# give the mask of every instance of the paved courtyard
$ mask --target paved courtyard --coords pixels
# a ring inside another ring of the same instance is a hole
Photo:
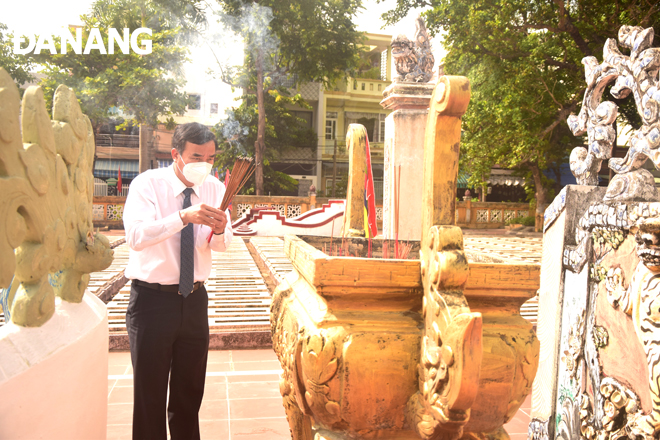
[[[258,350],[233,350],[211,351],[209,355],[205,392],[200,414],[200,427],[202,440],[268,440],[291,439],[279,391],[279,363],[272,349],[260,349]],[[131,439],[132,392],[132,371],[129,352],[109,352],[108,400],[108,432],[107,440],[122,440]],[[530,419],[531,400],[529,396],[514,418],[505,427],[512,440],[527,440],[527,429]]]

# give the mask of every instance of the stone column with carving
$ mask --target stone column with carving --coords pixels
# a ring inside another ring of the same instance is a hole
[[[7,322],[0,331],[0,437],[13,439],[58,438],[106,438],[108,346],[107,309],[101,301],[87,290],[91,273],[105,269],[112,263],[113,253],[106,237],[93,231],[92,216],[94,141],[91,123],[81,110],[74,92],[63,84],[58,87],[53,97],[52,121],[47,111],[41,87],[28,87],[21,101],[18,89],[7,72],[0,67],[0,297]]]
[[[588,143],[572,150],[569,164],[578,184],[565,187],[545,211],[543,253],[539,301],[538,335],[541,342],[541,367],[534,383],[529,436],[530,440],[567,439],[656,439],[660,437],[660,284],[660,197],[652,175],[644,166],[648,160],[660,170],[660,99],[659,90],[660,48],[653,48],[654,28],[621,26],[617,39],[609,39],[604,43],[602,63],[592,56],[583,58],[586,86],[580,114],[568,117],[568,125],[576,136],[587,135]],[[628,96],[635,102],[642,126],[632,128],[630,147],[623,158],[612,157],[618,108],[617,103],[606,100],[605,91],[620,101]],[[605,159],[614,175],[606,189],[598,186],[598,171]]]
[[[424,136],[430,99],[435,84],[423,83],[402,83],[396,82],[385,89],[381,105],[385,108],[393,111],[386,119],[383,215],[383,238],[394,239],[396,232],[395,202],[398,198],[399,218],[399,239],[410,239],[419,240],[421,236],[421,198],[423,183],[423,174]],[[399,189],[395,188],[395,173],[401,171],[396,181],[405,183],[399,185]]]

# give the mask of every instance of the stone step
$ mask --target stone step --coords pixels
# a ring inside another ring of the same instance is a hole
[[[250,343],[267,341],[270,345],[270,310],[271,296],[260,272],[243,239],[235,237],[226,252],[218,253],[212,252],[212,260],[213,264],[211,274],[205,285],[209,296],[209,326],[212,334],[223,333],[223,337],[211,336],[214,341],[223,340],[223,344],[238,343],[237,348],[247,348]],[[130,280],[108,304],[109,328],[111,335],[110,345],[115,349],[128,348],[125,323],[125,315],[130,297]],[[228,332],[237,334],[243,332],[250,333],[246,338],[230,336]],[[124,260],[124,266],[128,260]]]

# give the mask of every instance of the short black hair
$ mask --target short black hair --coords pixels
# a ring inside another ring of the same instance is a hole
[[[172,147],[176,149],[180,155],[184,152],[186,143],[189,142],[197,145],[201,145],[213,140],[216,150],[218,146],[216,138],[213,132],[205,125],[195,122],[178,125],[175,129],[172,139]]]

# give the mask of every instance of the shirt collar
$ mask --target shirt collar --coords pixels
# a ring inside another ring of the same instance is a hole
[[[175,163],[169,166],[170,170],[168,177],[173,189],[174,196],[180,195],[187,187],[179,178],[176,174],[174,170]],[[197,184],[192,187],[196,196],[199,197],[200,195],[200,188]]]

